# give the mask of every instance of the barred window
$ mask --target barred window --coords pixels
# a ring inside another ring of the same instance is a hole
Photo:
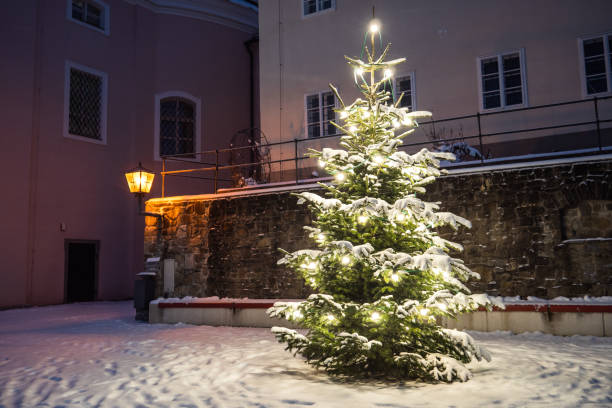
[[[68,5],[68,18],[78,23],[81,23],[87,26],[93,27],[104,32],[104,33],[109,34],[109,7],[104,3],[98,0],[69,0]]]
[[[306,118],[307,136],[311,138],[337,134],[336,133],[336,128],[330,121],[335,120],[335,95],[331,92],[323,92],[315,94],[306,95]]]
[[[103,122],[105,110],[105,83],[106,79],[105,75],[100,75],[77,68],[73,66],[69,66],[69,74],[67,78],[69,82],[68,109],[68,134],[72,136],[77,136],[102,141],[105,139]]]
[[[196,108],[195,104],[190,101],[181,98],[172,97],[160,100],[159,151],[161,156],[168,155],[195,153],[195,142],[196,118],[195,112]]]

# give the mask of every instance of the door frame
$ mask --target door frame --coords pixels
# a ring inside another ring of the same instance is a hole
[[[63,304],[68,303],[68,283],[69,253],[69,245],[74,243],[81,244],[94,244],[95,248],[94,263],[94,301],[97,301],[99,298],[99,292],[98,294],[99,286],[99,264],[100,244],[100,240],[72,239],[64,239],[64,289]]]

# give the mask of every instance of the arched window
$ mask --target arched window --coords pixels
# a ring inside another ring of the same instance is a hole
[[[199,140],[200,118],[200,100],[184,93],[165,93],[156,96],[156,147],[155,152],[157,157],[168,155],[184,154],[188,157],[199,150],[200,146]]]

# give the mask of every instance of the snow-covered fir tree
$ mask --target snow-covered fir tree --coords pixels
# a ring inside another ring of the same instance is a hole
[[[398,149],[404,137],[414,131],[418,118],[431,116],[430,112],[412,112],[400,107],[400,95],[395,104],[385,86],[392,76],[393,68],[406,59],[385,60],[389,45],[376,57],[372,32],[370,48],[365,47],[366,61],[345,57],[354,71],[355,82],[364,96],[349,105],[345,104],[335,88],[330,85],[340,104],[337,114],[342,121],[335,124],[341,132],[341,149],[326,148],[310,153],[334,179],[332,185],[325,185],[326,198],[311,192],[298,193],[300,203],[307,203],[314,217],[313,226],[306,226],[317,248],[288,253],[278,262],[296,270],[316,293],[300,303],[276,303],[268,312],[271,316],[288,319],[306,330],[302,332],[278,326],[272,329],[279,341],[286,343],[288,349],[300,354],[310,363],[333,374],[441,381],[468,380],[472,373],[463,365],[473,360],[490,360],[489,354],[464,332],[446,329],[437,324],[436,317],[451,317],[483,307],[490,308],[492,304],[487,295],[472,295],[463,282],[480,276],[466,267],[462,260],[452,257],[452,251],[461,251],[462,247],[439,236],[435,228],[446,225],[471,227],[469,221],[451,213],[440,211],[440,203],[426,202],[419,198],[426,186],[443,173],[439,168],[439,159],[452,160],[453,154],[423,150],[411,155]]]

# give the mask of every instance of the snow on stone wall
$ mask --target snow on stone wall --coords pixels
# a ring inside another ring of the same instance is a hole
[[[447,176],[428,186],[427,200],[442,202],[442,208],[469,219],[473,225],[472,230],[443,231],[443,235],[466,246],[463,258],[469,267],[480,274],[483,279],[470,285],[474,291],[504,296],[536,296],[544,298],[612,295],[612,242],[610,234],[612,219],[612,189],[608,188],[612,171],[612,162],[600,161]],[[310,213],[288,192],[276,192],[271,194],[212,199],[155,200],[147,204],[147,210],[167,214],[163,230],[159,235],[152,218],[145,231],[145,255],[176,259],[175,289],[170,296],[206,296],[268,298],[304,298],[309,291],[292,271],[276,265],[280,248],[290,251],[308,247],[310,243],[301,226],[310,224]],[[158,296],[163,294],[162,282],[158,279]],[[589,225],[584,228],[576,228],[582,223]]]

